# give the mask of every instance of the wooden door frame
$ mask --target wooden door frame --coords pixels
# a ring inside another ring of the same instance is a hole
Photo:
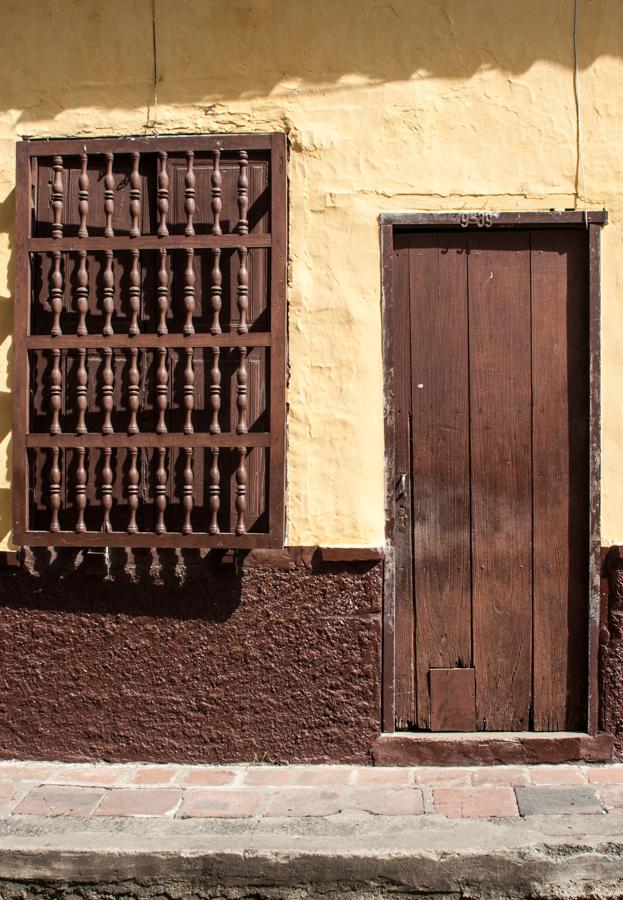
[[[552,211],[511,213],[498,212],[414,213],[381,213],[382,316],[384,384],[385,460],[385,507],[386,537],[383,599],[382,704],[382,728],[385,733],[395,732],[395,495],[397,479],[395,464],[393,342],[392,324],[393,303],[393,263],[394,233],[401,231],[457,232],[547,228],[586,230],[589,259],[589,553],[587,734],[597,733],[599,718],[599,676],[600,576],[601,560],[600,505],[601,476],[600,467],[601,444],[600,427],[600,257],[601,227],[609,221],[607,211]]]

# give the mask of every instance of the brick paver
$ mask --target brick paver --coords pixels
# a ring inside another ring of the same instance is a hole
[[[142,785],[167,785],[171,784],[178,773],[177,769],[173,768],[155,767],[145,767],[139,769],[131,779],[131,784]]]
[[[128,770],[125,766],[95,765],[85,764],[83,765],[62,765],[51,769],[46,779],[49,783],[62,784],[77,784],[98,787],[96,786],[107,787],[115,785],[121,782],[127,777]]]
[[[513,786],[526,785],[530,784],[530,778],[527,767],[511,766],[484,766],[473,772],[472,779],[473,785],[488,785],[505,784]]]
[[[475,767],[378,767],[335,765],[308,766],[246,765],[221,766],[47,763],[0,761],[0,816],[5,823],[15,816],[230,818],[269,817],[325,817],[351,813],[374,816],[441,816],[457,819],[501,819],[530,815],[620,814],[623,807],[623,765],[499,766]]]
[[[438,785],[442,786],[450,784],[470,786],[472,779],[473,770],[466,767],[422,767],[414,770],[414,779],[417,784]]]
[[[514,791],[509,787],[496,787],[452,788],[436,788],[433,793],[436,811],[450,818],[484,818],[518,816],[518,810]]]
[[[585,786],[560,786],[518,787],[516,793],[519,809],[522,816],[532,815],[597,814],[603,813],[603,809],[595,790],[586,784]]]
[[[197,767],[184,774],[180,782],[184,786],[211,786],[232,784],[235,779],[235,771],[228,769],[213,767]]]
[[[420,815],[424,813],[422,793],[419,789],[413,788],[376,788],[371,789],[361,788],[351,789],[345,793],[344,809],[365,811],[377,815]]]
[[[354,773],[353,784],[360,786],[378,786],[382,785],[391,786],[398,786],[412,784],[412,772],[409,768],[377,767],[362,767],[356,769]]]
[[[309,817],[333,815],[341,811],[345,804],[341,792],[318,787],[316,788],[297,788],[275,791],[269,799],[265,812],[266,816],[294,816]]]
[[[586,777],[584,773],[580,768],[573,766],[557,766],[553,765],[549,766],[542,765],[531,767],[528,770],[531,783],[537,785],[549,785],[586,784]]]
[[[23,764],[11,762],[0,762],[0,780],[5,780],[9,779],[23,781],[34,781],[36,782],[45,781],[48,776],[58,768],[50,764]]]
[[[144,788],[146,789],[114,789],[109,792],[95,811],[94,816],[117,816],[121,817],[134,816],[162,816],[172,814],[182,799],[181,791],[167,788],[157,789]]]
[[[608,784],[623,783],[623,766],[614,765],[612,766],[604,766],[586,767],[586,772],[589,782],[595,784],[607,783]]]
[[[623,808],[623,785],[610,785],[604,784],[597,786],[597,792],[606,810]]]
[[[188,792],[177,816],[182,818],[215,817],[242,818],[257,815],[263,797],[262,793],[255,791],[242,789],[212,790],[205,790],[198,789]]]
[[[317,766],[302,767],[298,766],[252,766],[247,769],[244,780],[247,785],[268,786],[331,786],[344,785],[349,783],[353,775],[351,767]]]
[[[46,785],[33,788],[19,804],[14,811],[15,814],[45,816],[88,816],[92,814],[104,796],[104,790],[64,785]]]

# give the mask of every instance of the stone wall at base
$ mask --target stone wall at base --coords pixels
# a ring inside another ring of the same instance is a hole
[[[69,550],[54,556],[46,552],[28,559],[26,568],[0,571],[0,757],[37,758],[207,762],[266,761],[367,762],[380,725],[382,566],[380,561],[324,562],[310,552],[294,551],[263,559],[221,559],[222,554],[142,555],[111,554],[111,558]]]
[[[623,759],[623,557],[619,546],[602,550],[603,565],[602,570],[602,619],[600,633],[600,656],[601,716],[600,727],[614,736],[614,753],[616,758]]]

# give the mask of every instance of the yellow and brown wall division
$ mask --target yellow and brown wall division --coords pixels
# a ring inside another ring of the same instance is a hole
[[[20,249],[15,206],[16,148],[21,139],[49,140],[50,183],[55,179],[52,140],[281,135],[287,150],[287,330],[287,382],[284,386],[284,536],[288,548],[331,548],[315,558],[311,549],[262,557],[260,546],[240,569],[217,549],[205,560],[201,548],[137,552],[130,560],[119,546],[104,557],[38,549],[26,555],[22,571],[1,573],[1,617],[7,642],[0,673],[5,725],[1,753],[114,758],[234,759],[267,753],[281,759],[365,759],[381,726],[382,561],[364,556],[385,545],[387,524],[380,215],[387,213],[518,213],[572,209],[608,210],[608,223],[601,229],[601,543],[607,551],[623,542],[623,483],[619,471],[623,432],[620,402],[623,338],[618,311],[623,275],[620,139],[623,123],[623,9],[617,0],[579,0],[577,18],[570,0],[516,4],[511,0],[287,3],[277,0],[96,2],[7,0],[0,49],[0,550],[13,550],[14,436],[13,393],[20,377],[14,365],[14,284]],[[609,618],[602,616],[602,669],[607,690],[601,725],[616,733],[621,725],[615,590]],[[152,503],[181,534],[185,524],[185,457],[181,452],[176,485],[155,497],[159,465],[155,459]],[[69,346],[69,371],[70,430],[79,418],[81,380],[97,385],[101,346],[80,366],[80,351]],[[169,176],[175,227],[187,228],[186,156]],[[257,315],[270,280],[259,259],[266,248],[251,248],[250,310]],[[235,432],[240,360],[234,353],[222,381],[223,407]],[[209,372],[214,368],[209,342],[195,354],[207,377],[204,409],[195,366],[195,415],[210,420]],[[245,361],[256,419],[264,407],[252,380],[267,360],[267,343],[250,351]],[[255,444],[247,500],[261,521],[262,447]],[[246,511],[236,504],[236,461],[229,463],[231,487],[220,499],[234,533]],[[49,527],[49,462],[37,470],[43,490],[31,498],[38,521]],[[85,524],[99,533],[109,493],[98,488],[86,505]],[[88,172],[90,204],[105,202],[106,155]],[[48,339],[56,322],[46,292],[33,339]],[[196,154],[195,225],[210,210]],[[185,245],[178,253],[179,331],[184,332]],[[184,435],[184,358],[175,366],[181,400],[176,428]],[[104,313],[105,250],[102,246],[101,295],[87,297],[87,310]],[[50,347],[33,347],[47,379],[55,366]],[[158,238],[158,166],[154,166],[154,219],[143,227]],[[146,246],[157,301],[161,257]],[[59,503],[60,529],[75,529],[75,510]],[[210,488],[211,457],[193,483]],[[223,287],[236,298],[238,259]],[[75,173],[75,228],[79,230],[79,153]],[[114,493],[111,514],[115,528],[126,528]],[[113,385],[125,385],[124,365],[111,365]],[[129,153],[125,183],[129,216],[132,167]],[[44,421],[50,397],[32,397]],[[86,482],[109,484],[105,465]],[[214,525],[208,503],[200,525],[202,533]],[[618,562],[610,556],[608,575],[618,586]],[[55,278],[53,250],[45,250],[50,280]],[[157,352],[150,363],[154,390],[159,377]],[[195,280],[197,311],[201,313],[201,279]],[[128,235],[127,278],[129,292],[132,258]],[[236,199],[226,216],[239,220]],[[261,193],[259,169],[250,189]],[[113,261],[113,278],[127,269]],[[238,178],[238,160],[225,160]],[[27,726],[18,712],[29,708]]]

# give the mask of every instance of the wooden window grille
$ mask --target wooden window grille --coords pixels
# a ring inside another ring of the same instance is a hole
[[[25,545],[155,547],[277,547],[284,542],[284,494],[286,314],[286,146],[283,134],[41,141],[25,141],[18,144],[16,196],[13,467],[14,542]]]

